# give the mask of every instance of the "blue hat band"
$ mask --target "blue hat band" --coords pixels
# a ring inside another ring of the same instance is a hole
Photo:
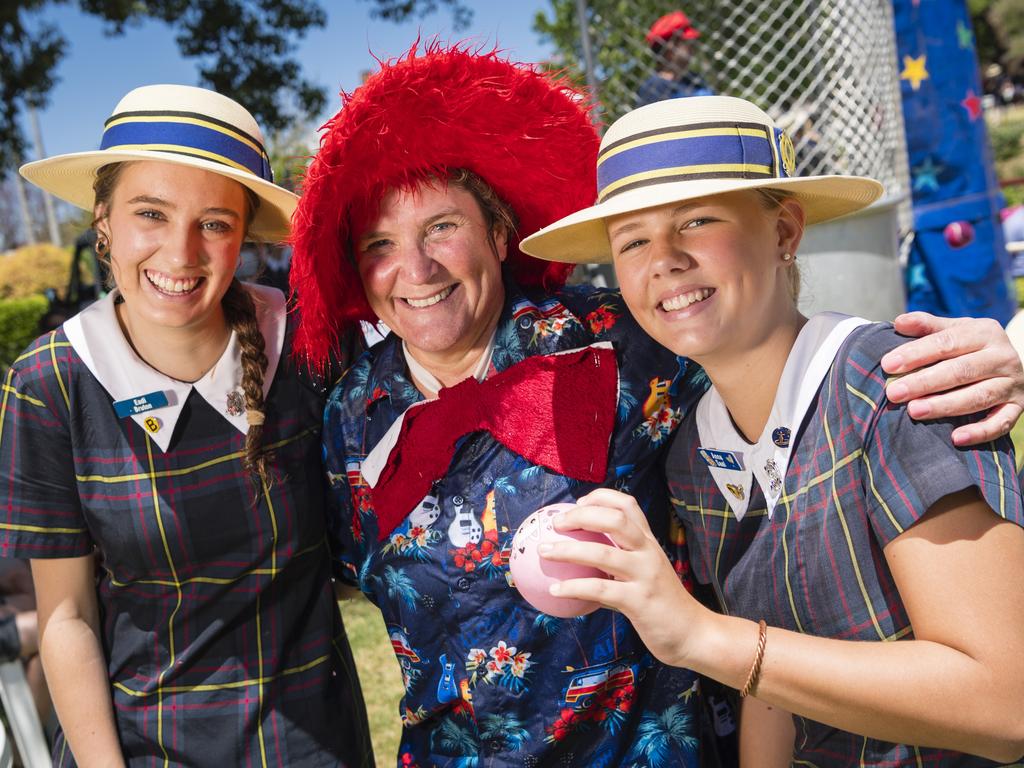
[[[248,134],[228,124],[205,115],[183,112],[162,112],[134,112],[117,114],[108,119],[100,145],[100,150],[167,152],[207,160],[253,174],[266,181],[273,182],[273,175],[269,160],[261,142]]]
[[[627,137],[602,149],[598,161],[598,202],[604,202],[618,194],[641,187],[671,182],[704,179],[748,179],[787,178],[792,172],[786,146],[790,142],[783,132],[758,123],[703,123],[663,128]]]

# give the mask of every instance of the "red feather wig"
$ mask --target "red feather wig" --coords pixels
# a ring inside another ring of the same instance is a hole
[[[293,352],[314,369],[321,369],[345,328],[358,321],[374,319],[354,263],[352,221],[371,221],[389,189],[411,189],[426,181],[446,178],[450,169],[468,169],[483,178],[517,215],[521,235],[530,234],[570,213],[593,204],[596,194],[595,169],[599,138],[590,117],[589,100],[561,77],[501,59],[496,51],[486,53],[432,43],[419,55],[417,42],[404,57],[382,63],[381,69],[351,94],[342,93],[343,107],[325,126],[320,149],[307,170],[292,227],[291,286],[300,316]],[[509,241],[507,266],[520,285],[556,290],[563,285],[574,265],[536,260],[520,252],[518,234]]]

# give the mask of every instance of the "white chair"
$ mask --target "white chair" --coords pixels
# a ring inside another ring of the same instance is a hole
[[[10,731],[25,768],[46,768],[51,765],[51,757],[30,689],[24,674],[23,666],[19,660],[0,663],[0,701],[6,714]],[[2,751],[0,751],[0,768],[8,768],[11,764],[11,747],[4,733]]]

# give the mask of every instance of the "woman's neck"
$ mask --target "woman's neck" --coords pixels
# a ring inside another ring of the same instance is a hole
[[[122,302],[114,305],[122,332],[138,356],[151,367],[169,377],[184,382],[194,382],[200,379],[213,367],[223,354],[231,335],[231,330],[222,313],[218,317],[219,322],[210,323],[202,328],[195,329],[173,328],[146,325],[139,328]]]
[[[741,353],[732,352],[706,360],[699,360],[722,399],[737,429],[748,442],[756,442],[762,434],[770,416],[784,368],[800,331],[808,319],[794,309],[791,315],[774,325],[767,334],[758,339],[756,345]]]
[[[429,380],[424,380],[417,368],[418,367],[434,378],[442,387],[452,386],[470,377],[481,378],[489,365],[493,340],[498,320],[497,316],[469,344],[461,349],[446,350],[441,353],[430,353],[418,348],[412,348],[403,341],[403,349],[407,362],[411,359],[416,365],[409,365],[412,379],[418,390],[427,398],[437,397],[437,391]]]

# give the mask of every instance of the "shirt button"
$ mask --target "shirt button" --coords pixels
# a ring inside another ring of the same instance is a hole
[[[520,327],[525,330],[529,329],[532,326],[533,322],[530,317],[523,317],[520,321]]]
[[[457,589],[464,592],[468,591],[472,587],[473,581],[472,579],[466,576],[460,576],[456,581],[456,585]]]

